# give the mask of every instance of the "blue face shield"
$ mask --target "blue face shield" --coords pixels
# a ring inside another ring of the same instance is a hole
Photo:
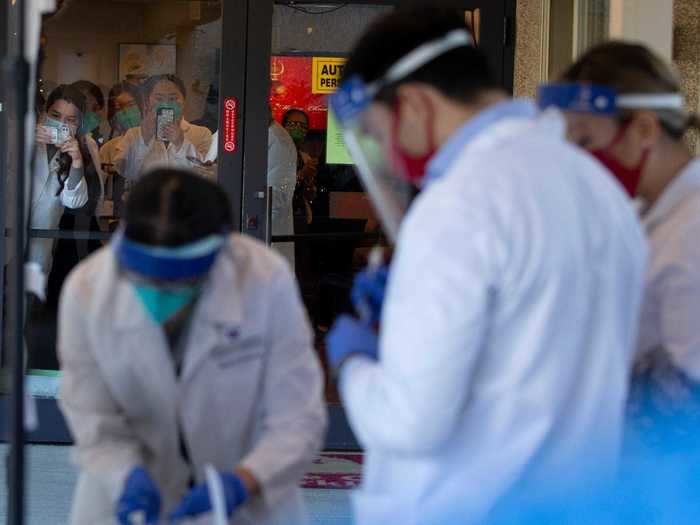
[[[198,297],[202,289],[202,281],[213,265],[218,254],[225,242],[225,235],[215,234],[189,244],[175,247],[150,246],[135,242],[127,238],[121,229],[117,234],[112,246],[121,269],[135,276],[132,284],[138,297],[151,318],[158,324],[165,322]]]
[[[456,29],[437,39],[420,45],[393,64],[382,77],[371,82],[366,82],[358,76],[349,77],[329,99],[329,105],[342,131],[349,152],[355,164],[358,175],[368,193],[386,234],[392,242],[396,241],[401,223],[409,207],[415,191],[413,181],[401,177],[406,158],[400,155],[397,147],[396,130],[390,130],[394,140],[390,146],[382,141],[387,137],[379,138],[368,122],[368,114],[376,96],[385,87],[396,84],[439,57],[455,49],[474,46],[473,38],[466,29]]]
[[[682,111],[684,107],[684,100],[682,95],[678,93],[654,93],[618,94],[614,89],[604,86],[579,83],[555,83],[541,85],[538,89],[538,104],[541,109],[552,107],[565,111],[579,112],[612,117],[616,116],[623,110],[673,110]]]

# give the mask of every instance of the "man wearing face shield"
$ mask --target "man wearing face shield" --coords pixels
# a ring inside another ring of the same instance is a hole
[[[665,442],[671,433],[677,433],[670,438],[697,436],[697,420],[700,409],[700,268],[700,164],[682,138],[689,128],[698,128],[698,117],[686,110],[679,80],[672,67],[643,46],[621,42],[610,42],[592,48],[565,71],[559,83],[541,86],[539,102],[542,107],[558,107],[567,116],[569,139],[588,150],[603,163],[640,207],[642,222],[650,241],[650,264],[647,272],[631,404],[635,432],[642,442],[657,447]]]
[[[142,118],[139,126],[128,130],[115,148],[114,161],[116,171],[126,179],[134,180],[153,169],[166,167],[191,169],[195,167],[196,160],[203,161],[210,149],[212,134],[207,128],[191,124],[184,119],[184,113],[186,90],[184,83],[173,75],[158,75],[148,79],[142,88],[144,109]],[[172,117],[171,122],[163,125],[158,122],[165,115]]]
[[[178,170],[156,170],[137,181],[127,202],[125,220],[110,244],[78,265],[66,282],[60,299],[58,348],[63,376],[59,400],[76,442],[76,459],[80,470],[70,521],[73,525],[188,523],[212,511],[212,498],[204,481],[207,463],[218,469],[231,525],[254,523],[262,525],[305,525],[306,515],[298,481],[321,444],[326,420],[321,369],[312,347],[312,335],[291,270],[281,257],[252,239],[230,233],[233,223],[230,204],[221,187],[199,176]]]
[[[384,304],[379,306],[379,334],[375,333],[372,312],[361,319],[342,317],[327,339],[329,360],[336,369],[345,410],[366,455],[362,488],[353,497],[358,524],[433,523],[435,518],[458,507],[461,523],[477,523],[508,494],[513,497],[563,491],[609,476],[616,463],[641,294],[646,247],[633,210],[620,189],[596,161],[565,142],[565,124],[560,115],[539,116],[532,102],[509,99],[490,74],[485,56],[475,48],[462,13],[428,8],[396,11],[378,21],[360,41],[346,64],[343,83],[331,102],[360,175],[389,236],[396,240]],[[370,270],[379,285],[386,272]],[[370,293],[365,304],[376,304]]]

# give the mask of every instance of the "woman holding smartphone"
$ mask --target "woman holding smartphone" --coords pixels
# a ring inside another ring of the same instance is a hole
[[[88,188],[85,177],[86,171],[94,169],[89,151],[77,135],[81,125],[85,107],[85,98],[76,88],[66,85],[60,85],[50,93],[46,106],[46,112],[41,118],[36,130],[36,146],[31,207],[31,227],[37,229],[57,229],[64,208],[76,209],[84,206],[88,200]],[[40,264],[45,274],[49,273],[52,265],[53,239],[32,238],[29,245],[30,254],[29,260]]]

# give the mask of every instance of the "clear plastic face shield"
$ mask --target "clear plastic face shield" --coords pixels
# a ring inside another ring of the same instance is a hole
[[[358,75],[345,81],[337,92],[330,96],[330,106],[342,130],[348,150],[356,166],[357,172],[371,200],[390,242],[395,243],[401,223],[416,192],[415,185],[401,176],[392,152],[392,141],[398,140],[391,124],[391,109],[379,104],[373,106],[374,97],[384,88],[401,80],[440,56],[456,48],[473,45],[473,40],[467,29],[460,29],[451,32],[439,39],[425,43],[412,51],[393,65],[384,76],[367,85]]]

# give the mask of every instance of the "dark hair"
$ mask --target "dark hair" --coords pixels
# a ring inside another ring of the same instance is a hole
[[[676,93],[681,91],[680,80],[670,65],[642,45],[616,41],[612,41],[595,46],[589,50],[563,72],[559,79],[564,82],[594,84],[613,88],[618,94],[643,94]],[[681,110],[666,109],[655,111],[664,130],[674,139],[680,139],[689,127],[698,127],[698,117]],[[628,120],[635,111],[630,109],[620,113],[620,120]]]
[[[186,171],[171,169],[158,169],[147,174],[136,183],[130,193],[126,206],[125,216],[126,226],[125,234],[129,239],[149,245],[176,246],[196,241],[209,235],[231,230],[233,226],[231,207],[227,196],[219,185],[200,176]]]
[[[110,122],[116,113],[116,99],[123,93],[127,93],[133,97],[140,108],[142,106],[141,95],[141,89],[129,82],[120,82],[112,87],[108,95],[107,110],[107,118]]]
[[[422,45],[439,38],[456,29],[468,29],[463,10],[427,7],[400,8],[378,19],[367,31],[357,44],[344,68],[343,79],[358,75],[366,84],[379,79],[399,60]],[[394,102],[398,85],[409,82],[419,82],[431,85],[447,97],[466,104],[475,102],[483,92],[501,88],[492,73],[485,55],[474,46],[462,46],[442,54],[414,72],[381,90],[374,99],[389,104]]]
[[[187,91],[184,82],[177,76],[170,74],[163,74],[161,75],[155,75],[148,78],[142,86],[144,103],[147,102],[152,92],[157,84],[162,81],[166,81],[174,83],[185,99],[187,95]]]
[[[291,116],[295,114],[300,114],[306,119],[307,125],[310,124],[310,119],[307,113],[301,109],[295,108],[291,108],[284,113],[282,119],[282,126],[286,126]]]
[[[83,93],[88,93],[94,97],[100,109],[103,109],[105,105],[105,101],[103,92],[97,85],[89,81],[85,80],[80,80],[70,85],[74,87],[79,90]]]
[[[78,109],[81,117],[81,119],[86,110],[86,99],[82,92],[72,85],[63,84],[56,87],[49,95],[45,107],[47,112],[57,101],[62,100],[72,104]]]

